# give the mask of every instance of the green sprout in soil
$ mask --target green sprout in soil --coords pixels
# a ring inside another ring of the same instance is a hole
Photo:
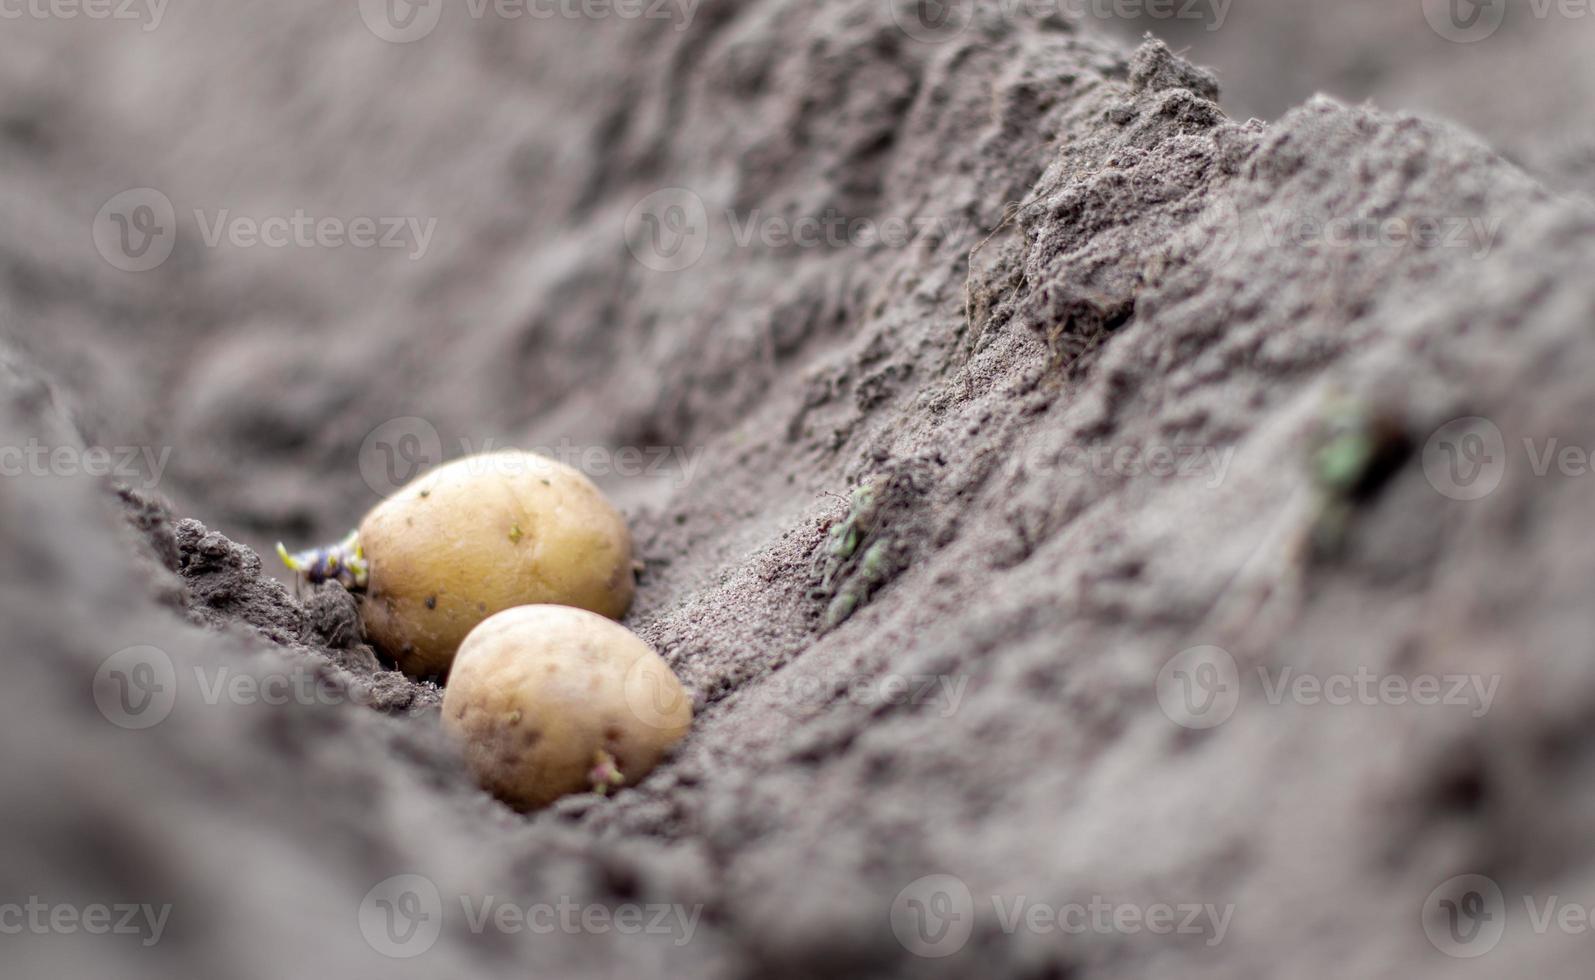
[[[1323,408],[1308,465],[1318,501],[1310,536],[1314,552],[1322,556],[1338,553],[1343,546],[1357,508],[1369,503],[1410,454],[1411,446],[1404,429],[1394,412],[1362,401],[1337,396]]]
[[[827,542],[816,558],[817,583],[813,591],[814,598],[829,599],[824,616],[824,628],[828,630],[838,626],[864,605],[872,593],[896,572],[895,543],[885,532],[881,519],[888,481],[882,476],[858,485],[850,496],[848,514],[830,529]]]

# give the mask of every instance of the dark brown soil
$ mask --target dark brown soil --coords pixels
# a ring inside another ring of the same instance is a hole
[[[6,977],[943,976],[949,977],[1584,976],[1589,936],[1534,916],[1595,903],[1595,679],[1590,449],[1595,449],[1595,211],[1570,133],[1554,154],[1553,110],[1473,106],[1511,158],[1451,123],[1271,87],[1257,48],[1330,85],[1327,53],[1275,38],[1289,11],[1244,13],[1210,47],[1268,122],[1227,116],[1216,75],[1092,22],[1009,16],[984,5],[954,38],[917,41],[882,3],[703,0],[688,23],[473,20],[456,7],[418,44],[375,39],[356,7],[215,2],[168,12],[160,28],[19,21],[0,45],[0,262],[0,446],[46,459],[0,478],[0,607],[9,630],[0,683],[0,927],[6,902],[166,907],[159,937],[47,929],[3,937]],[[666,656],[696,698],[697,723],[678,753],[640,784],[521,817],[475,789],[436,729],[440,690],[390,671],[362,639],[352,599],[335,586],[297,590],[268,550],[338,538],[407,466],[500,445],[595,450],[577,457],[628,514],[645,568],[628,624]],[[426,251],[208,246],[191,216],[435,217]],[[181,227],[172,257],[151,272],[113,269],[89,232],[100,205],[131,186],[164,192]],[[395,951],[373,935],[396,875],[422,876],[437,938]],[[1452,70],[1426,40],[1411,69],[1350,73],[1345,92],[1449,109],[1416,93]],[[1458,875],[1486,876],[1500,942],[1447,947],[1436,916],[1473,900]],[[1233,715],[1180,715],[1180,668],[1234,667]],[[542,931],[475,916],[564,905],[590,919]],[[681,217],[703,255],[683,269],[646,233]],[[67,472],[86,446],[140,450],[106,479]],[[1376,694],[1342,704],[1285,683],[1366,677]],[[126,682],[146,677],[159,723],[129,724]],[[802,220],[852,234],[803,246],[779,237]],[[639,905],[659,929],[620,930],[606,916]],[[1357,47],[1373,64],[1400,65],[1400,40]],[[1438,705],[1399,695],[1426,678],[1442,683]]]

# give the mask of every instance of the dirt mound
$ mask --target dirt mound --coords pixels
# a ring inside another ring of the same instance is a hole
[[[1152,41],[1131,49],[1086,24],[1008,19],[983,7],[955,34],[929,36],[882,4],[703,2],[686,25],[644,19],[514,26],[452,14],[418,44],[385,44],[354,13],[209,4],[139,41],[87,31],[51,43],[119,94],[58,106],[17,80],[3,138],[19,174],[7,193],[3,440],[21,475],[0,482],[7,644],[0,895],[131,908],[126,932],[45,929],[6,939],[17,975],[475,975],[929,976],[1576,975],[1581,940],[1525,912],[1595,899],[1585,846],[1595,663],[1581,651],[1592,624],[1587,448],[1593,445],[1595,214],[1449,125],[1314,99],[1268,124],[1227,118],[1213,77]],[[385,669],[335,586],[297,595],[256,554],[270,541],[337,537],[405,470],[472,449],[510,444],[568,450],[626,506],[645,568],[629,623],[667,658],[694,695],[699,719],[682,749],[639,785],[520,818],[476,790],[436,731],[438,691]],[[442,216],[424,256],[208,245],[187,214],[289,214]],[[180,231],[170,260],[138,275],[110,268],[78,229],[133,176],[173,201]],[[96,479],[88,448],[148,448]],[[154,96],[205,80],[189,112]],[[123,147],[121,165],[68,150]],[[256,149],[228,135],[249,119]]]

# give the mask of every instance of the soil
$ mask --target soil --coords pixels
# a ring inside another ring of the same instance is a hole
[[[1007,16],[981,5],[958,34],[929,44],[906,33],[884,3],[703,0],[688,25],[644,19],[498,21],[451,8],[423,42],[388,45],[366,29],[355,5],[217,3],[171,11],[158,29],[22,21],[0,43],[1,444],[46,460],[0,482],[4,649],[0,901],[168,906],[160,937],[53,931],[6,937],[7,976],[892,976],[1139,977],[1584,975],[1586,936],[1536,928],[1527,906],[1595,904],[1595,692],[1588,455],[1595,446],[1595,202],[1569,126],[1521,93],[1443,105],[1448,63],[1433,43],[1370,30],[1361,70],[1337,74],[1292,9],[1242,13],[1210,45],[1219,73],[1093,21]],[[667,659],[695,698],[692,735],[645,780],[521,816],[473,786],[438,729],[439,688],[395,673],[362,638],[355,600],[338,586],[296,584],[269,550],[338,539],[408,466],[504,445],[597,448],[586,467],[627,514],[644,568],[627,623]],[[436,217],[427,249],[210,247],[190,216]],[[100,205],[131,186],[161,189],[182,228],[170,260],[148,273],[112,268],[88,232]],[[1450,957],[1424,925],[1458,875],[1498,886],[1505,935],[1479,958]],[[408,959],[371,938],[372,891],[396,875],[421,875],[437,895],[436,938]],[[1236,672],[1239,703],[1209,728],[1169,708],[1170,671],[1185,650],[1216,647]],[[1282,678],[1465,679],[1462,699],[1278,697]],[[483,908],[663,909],[662,929],[479,927]],[[172,693],[157,724],[119,725],[114,671],[137,661]],[[1134,918],[1171,906],[1190,928],[1056,928],[1058,911],[1097,903]],[[1345,221],[1430,223],[1435,240],[1342,240],[1321,230]],[[637,216],[689,221],[697,261],[679,269]],[[1343,93],[1459,115],[1506,150],[1447,120],[1309,94],[1341,77]],[[69,471],[88,446],[139,450],[109,478]],[[854,229],[847,240],[793,245],[778,233],[807,218]],[[1456,447],[1500,484],[1481,496],[1455,476]],[[968,937],[941,944],[907,926],[927,914]],[[1529,41],[1509,34],[1487,57],[1525,59]],[[622,447],[657,465],[621,474]],[[1558,35],[1533,70],[1574,49]],[[1567,85],[1595,84],[1585,57]]]

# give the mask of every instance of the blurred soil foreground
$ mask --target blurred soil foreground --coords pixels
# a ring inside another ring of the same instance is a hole
[[[7,21],[0,44],[0,520],[4,649],[0,902],[6,977],[1012,976],[1017,977],[1584,976],[1595,893],[1595,603],[1595,493],[1595,212],[1581,120],[1536,130],[1524,90],[1442,83],[1565,70],[1540,119],[1593,83],[1584,24],[1551,33],[1514,19],[1472,55],[1425,25],[1422,4],[1346,3],[1380,31],[1293,2],[1229,11],[1225,28],[1029,15],[977,3],[938,23],[897,4],[774,0],[669,5],[664,17],[516,20],[450,3],[401,25],[371,2],[172,4],[160,21]],[[296,591],[267,548],[332,540],[419,467],[485,447],[542,447],[589,471],[627,513],[645,569],[628,624],[666,657],[696,699],[695,729],[674,756],[638,785],[519,816],[477,790],[438,731],[439,690],[390,671],[363,641],[352,600],[335,587]],[[1300,24],[1315,16],[1360,58],[1334,66]]]

